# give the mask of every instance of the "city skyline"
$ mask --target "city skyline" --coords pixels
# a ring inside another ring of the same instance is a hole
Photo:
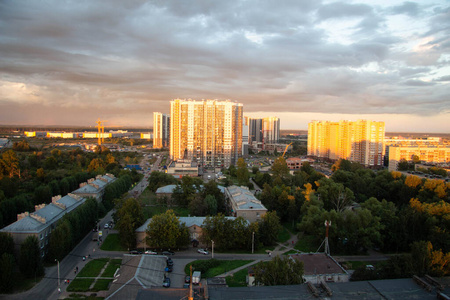
[[[450,90],[449,41],[450,7],[448,1],[441,0],[422,2],[387,1],[383,0],[337,2],[309,0],[286,3],[241,1],[202,3],[181,3],[173,1],[145,3],[116,3],[110,6],[100,2],[86,3],[51,1],[45,3],[4,1],[0,5],[0,56],[0,125],[59,125],[94,126],[97,119],[108,120],[107,126],[130,126],[151,127],[153,112],[170,113],[170,100],[178,98],[231,100],[243,104],[245,117],[258,118],[277,116],[283,129],[307,130],[310,120],[349,120],[368,119],[386,122],[386,131],[446,133],[450,124]]]

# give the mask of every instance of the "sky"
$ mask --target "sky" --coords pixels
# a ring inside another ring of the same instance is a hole
[[[309,0],[183,1],[158,0],[150,1],[27,1],[1,0],[0,5],[0,125],[96,125],[96,119],[107,120],[106,126],[129,126],[152,127],[153,112],[170,113],[170,100],[178,98],[231,100],[244,104],[244,115],[252,117],[278,116],[281,121],[281,129],[306,129],[311,120],[348,120],[367,119],[386,122],[386,131],[448,133],[450,125],[450,0],[400,1],[388,0],[332,1]]]

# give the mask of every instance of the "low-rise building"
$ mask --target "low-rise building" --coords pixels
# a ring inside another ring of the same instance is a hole
[[[186,161],[174,161],[168,166],[167,170],[167,174],[171,174],[172,175],[176,178],[181,178],[185,176],[197,177],[199,173],[199,168],[197,163],[196,162]]]
[[[206,217],[178,217],[180,223],[184,223],[188,228],[191,242],[192,242],[201,247],[205,246],[200,241],[202,234],[202,227]],[[152,219],[150,217],[143,225],[136,229],[136,240],[137,248],[146,248],[147,246],[145,243],[146,231]],[[226,218],[234,221],[235,217],[226,217]]]
[[[108,173],[104,175],[97,175],[97,177],[89,179],[86,183],[81,183],[79,188],[71,193],[87,198],[92,197],[99,201],[101,200],[104,192],[105,187],[110,183],[116,180],[115,175]]]
[[[242,217],[246,220],[253,222],[260,220],[267,212],[267,210],[263,204],[251,193],[247,187],[240,187],[235,185],[225,188],[225,196],[231,210],[232,216],[237,217]]]
[[[21,245],[28,236],[36,236],[40,244],[41,252],[42,257],[46,254],[47,246],[49,242],[51,233],[55,228],[58,222],[65,214],[69,213],[84,203],[86,198],[70,193],[64,197],[58,196],[52,197],[52,203],[48,204],[35,205],[35,211],[31,213],[25,212],[17,215],[17,221],[7,226],[0,230],[2,232],[8,233],[12,235],[16,249],[19,250]]]
[[[335,260],[330,256],[324,253],[309,253],[305,254],[298,254],[290,255],[290,258],[303,262],[304,266],[304,273],[303,277],[305,282],[310,282],[314,284],[318,284],[323,281],[324,282],[348,282],[350,277],[349,273]]]
[[[286,158],[286,163],[288,167],[291,171],[295,171],[301,169],[302,166],[304,162],[308,162],[309,164],[309,160],[307,159],[303,159],[296,157]]]

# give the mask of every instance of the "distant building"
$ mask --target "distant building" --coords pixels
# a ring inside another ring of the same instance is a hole
[[[249,144],[251,144],[254,142],[262,142],[262,128],[263,130],[262,123],[262,119],[253,118],[249,118]]]
[[[176,178],[181,178],[185,176],[197,177],[199,173],[199,168],[196,162],[173,161],[167,168],[167,174],[171,174],[172,175]]]
[[[147,133],[141,133],[140,138],[143,139],[153,139],[153,134]]]
[[[225,196],[228,201],[233,217],[242,217],[250,222],[254,222],[260,220],[267,212],[267,210],[263,204],[251,193],[247,187],[233,186],[235,185],[225,188]]]
[[[1,229],[0,232],[8,233],[12,235],[16,249],[19,250],[21,245],[28,236],[34,236],[38,239],[41,251],[41,255],[45,256],[51,233],[55,228],[59,220],[67,213],[69,213],[85,202],[86,198],[70,193],[64,197],[58,196],[52,197],[52,203],[48,204],[35,205],[35,211],[31,213],[25,212],[17,215],[17,221]]]
[[[287,158],[286,161],[288,168],[292,171],[300,170],[304,162],[308,162],[309,164],[309,160],[307,159],[302,159],[297,157],[293,157],[291,158]]]
[[[374,167],[383,165],[384,147],[385,123],[366,120],[359,120],[357,121],[341,121],[337,122],[323,121],[313,121],[308,124],[308,155],[335,160],[342,158],[355,162],[361,163],[362,165]]]
[[[207,100],[200,101],[175,99],[171,101],[170,132],[170,156],[173,161],[184,160],[190,160],[204,167],[213,167],[228,166],[236,164],[238,159],[242,154],[242,138],[243,108],[242,104],[229,101]]]
[[[428,163],[445,164],[450,164],[450,145],[437,145],[417,144],[415,145],[411,144],[408,145],[392,145],[388,147],[389,155],[389,170],[393,171],[397,170],[399,161],[403,159],[407,161],[412,161],[415,156],[418,156],[419,161]]]
[[[280,119],[277,117],[268,117],[262,119],[263,140],[264,144],[276,144],[279,142],[280,134]]]
[[[77,138],[77,133],[63,132],[47,132],[47,137],[50,138],[68,138],[70,139]]]
[[[153,115],[153,148],[165,148],[169,146],[170,136],[170,115],[166,114],[163,114],[159,112],[154,112]]]

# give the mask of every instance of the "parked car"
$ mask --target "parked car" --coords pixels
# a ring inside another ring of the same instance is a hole
[[[165,268],[165,272],[172,272],[173,270],[173,266],[171,265],[172,266],[168,266]]]
[[[143,254],[141,253],[143,252],[136,250],[132,250],[131,249],[130,254],[137,255]]]
[[[176,254],[172,251],[164,251],[163,250],[162,255],[173,255]]]
[[[170,258],[168,258],[166,262],[167,262],[167,266],[173,266],[173,260]]]
[[[168,277],[164,279],[163,283],[163,287],[167,287],[166,288],[170,287],[170,277],[169,279]]]
[[[190,283],[190,281],[191,279],[189,275],[188,275],[186,276],[185,277],[185,283]]]
[[[210,253],[205,249],[198,249],[197,252],[205,255],[208,255]]]
[[[107,223],[105,223],[104,227],[105,229],[109,229],[109,224]]]
[[[144,254],[151,255],[157,255],[157,252],[149,250],[148,250],[144,252],[146,253]]]

